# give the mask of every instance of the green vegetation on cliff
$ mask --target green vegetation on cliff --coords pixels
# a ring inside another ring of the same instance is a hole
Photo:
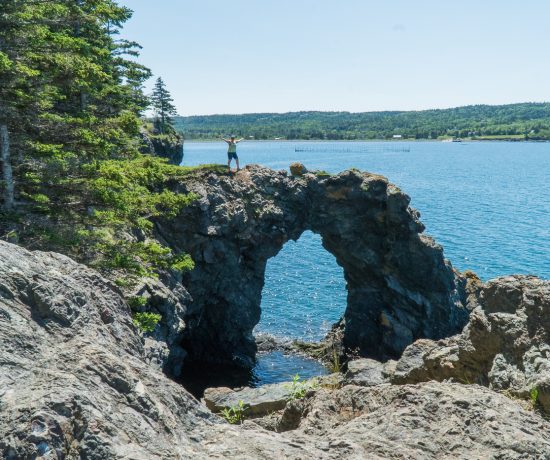
[[[183,132],[187,139],[214,139],[229,133],[239,136],[252,136],[257,139],[271,139],[275,138],[296,139],[352,140],[363,139],[390,139],[395,135],[400,135],[404,138],[423,139],[435,139],[443,137],[465,137],[545,140],[550,138],[550,103],[522,103],[497,106],[480,105],[438,110],[372,112],[360,113],[338,112],[297,112],[280,114],[272,113],[176,117],[174,122],[177,129]]]
[[[119,29],[131,16],[131,11],[112,0],[53,0],[47,2],[4,0],[0,12],[0,143],[1,190],[0,237],[18,241],[27,247],[59,251],[106,271],[135,276],[152,275],[160,268],[188,269],[193,264],[185,254],[175,254],[152,238],[153,219],[160,214],[174,215],[194,198],[168,191],[166,184],[180,178],[187,170],[166,164],[162,159],[140,154],[141,145],[142,113],[150,104],[141,87],[152,73],[134,60],[140,45],[118,38]]]

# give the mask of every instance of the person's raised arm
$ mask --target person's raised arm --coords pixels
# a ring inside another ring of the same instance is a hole
[[[244,140],[244,138],[242,138],[238,140],[235,142],[238,143]]]
[[[226,141],[224,142],[228,143],[231,141],[227,139],[226,139],[222,137],[221,136],[221,140]]]

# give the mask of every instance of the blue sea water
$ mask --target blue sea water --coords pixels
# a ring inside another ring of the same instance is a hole
[[[433,236],[444,248],[446,257],[460,270],[472,269],[483,279],[514,273],[533,274],[550,279],[550,143],[475,142],[453,143],[431,142],[285,142],[243,142],[238,149],[241,165],[256,163],[276,169],[287,169],[293,161],[300,161],[310,169],[319,169],[334,173],[353,167],[384,175],[412,197],[411,205],[420,211],[427,233]],[[268,262],[262,300],[262,317],[256,331],[305,340],[319,340],[343,313],[347,300],[342,270],[331,255],[322,248],[319,236],[307,231],[297,242],[288,242],[278,255]],[[183,165],[226,162],[226,148],[223,142],[186,142]],[[259,378],[264,382],[278,381],[277,372],[272,369],[268,376]],[[281,358],[278,363],[285,372],[285,378],[293,364]],[[259,359],[259,366],[266,362]]]

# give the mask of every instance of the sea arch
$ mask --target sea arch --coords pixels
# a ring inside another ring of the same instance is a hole
[[[332,254],[343,269],[348,292],[346,309],[342,319],[344,348],[381,360],[398,357],[407,345],[419,338],[441,338],[459,332],[469,318],[461,288],[461,277],[444,257],[442,247],[423,234],[424,226],[419,220],[419,213],[410,207],[408,196],[382,176],[353,170],[334,175],[308,173],[295,176],[283,171],[276,171],[252,164],[234,176],[208,171],[179,184],[176,190],[195,193],[200,197],[177,218],[157,224],[158,236],[168,242],[174,249],[187,251],[195,260],[196,268],[183,276],[182,283],[191,296],[184,313],[185,328],[180,342],[191,361],[232,364],[250,368],[254,363],[256,346],[252,332],[260,317],[261,297],[267,260],[276,255],[288,240],[297,240],[304,231],[309,230],[321,236],[323,247]]]

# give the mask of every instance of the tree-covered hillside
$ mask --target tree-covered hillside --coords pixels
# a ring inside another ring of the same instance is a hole
[[[524,139],[550,139],[550,103],[521,103],[499,106],[479,105],[437,110],[398,112],[400,111],[355,113],[343,112],[297,112],[280,114],[272,113],[236,115],[223,115],[176,117],[175,122],[176,128],[184,133],[187,139],[210,139],[229,134],[264,139],[282,138],[287,139],[316,139],[339,140],[374,139],[390,139],[395,135],[400,135],[404,138],[427,139],[435,139],[448,136],[455,137],[494,137]]]

